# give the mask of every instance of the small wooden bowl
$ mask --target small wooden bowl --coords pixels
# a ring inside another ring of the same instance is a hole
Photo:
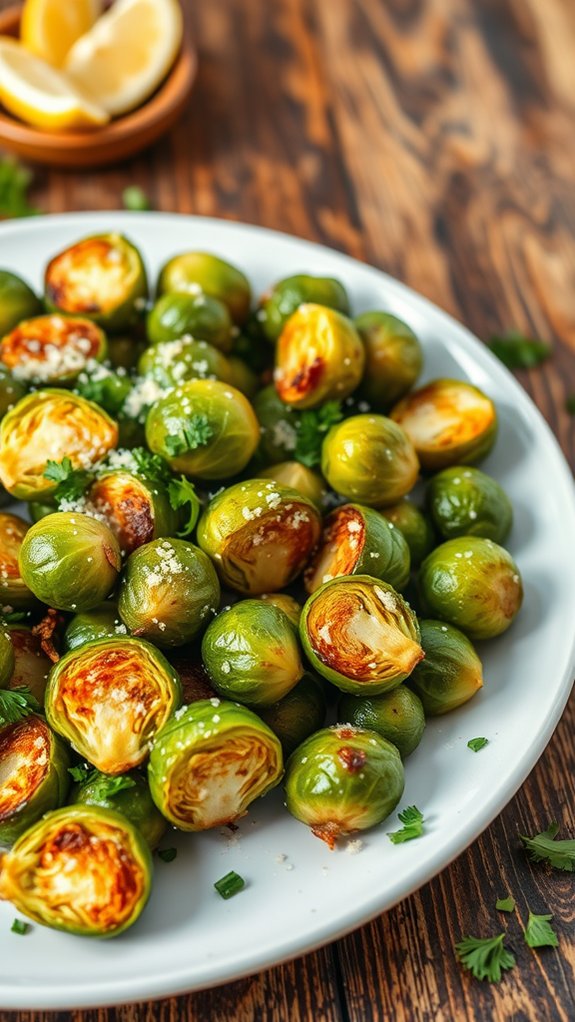
[[[27,160],[60,167],[81,168],[100,166],[122,160],[149,146],[170,129],[182,112],[188,100],[197,71],[197,54],[189,39],[185,37],[180,53],[167,77],[152,97],[136,110],[112,121],[108,125],[88,131],[48,132],[26,125],[0,107],[0,147],[13,151]],[[22,6],[13,6],[0,13],[0,34],[18,37]]]

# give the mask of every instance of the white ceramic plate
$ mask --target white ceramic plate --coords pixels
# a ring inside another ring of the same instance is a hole
[[[10,904],[0,906],[0,1004],[5,1009],[69,1009],[160,997],[228,981],[298,955],[338,937],[384,911],[429,880],[474,840],[507,803],[531,770],[549,740],[569,694],[575,657],[572,595],[575,576],[575,506],[571,476],[548,426],[515,380],[468,331],[429,302],[382,273],[326,248],[256,227],[208,219],[172,215],[115,213],[59,215],[0,227],[0,264],[19,273],[40,289],[44,264],[54,252],[85,235],[110,230],[125,232],[142,250],[153,279],[164,259],[186,249],[212,250],[242,267],[251,278],[256,294],[277,279],[300,271],[339,276],[349,290],[355,312],[384,307],[408,321],[424,343],[426,360],[425,379],[445,374],[468,379],[486,390],[497,404],[502,426],[496,447],[482,467],[502,482],[515,503],[515,522],[509,545],[525,581],[525,602],[521,614],[504,638],[480,646],[485,668],[485,688],[469,705],[429,724],[420,747],[407,762],[404,806],[415,803],[426,815],[426,836],[408,844],[394,846],[385,834],[397,825],[396,816],[365,835],[361,853],[332,852],[283,810],[281,792],[277,790],[252,809],[233,838],[228,831],[168,838],[180,851],[172,863],[157,862],[152,898],[141,919],[128,933],[112,941],[91,941],[36,927],[24,938],[8,932],[15,913]],[[247,889],[229,902],[220,899],[212,883],[233,868],[247,880]],[[476,755],[465,746],[475,736],[488,736],[490,744]]]

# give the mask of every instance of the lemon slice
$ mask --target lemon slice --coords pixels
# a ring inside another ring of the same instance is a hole
[[[61,67],[70,48],[79,38],[90,30],[102,11],[102,0],[26,0],[22,13],[21,30],[21,41],[28,50],[55,67]]]
[[[89,32],[75,43],[65,60],[64,69],[74,83],[112,115],[122,114],[138,106],[157,88],[173,63],[181,43],[183,32],[182,12],[178,0],[116,0],[112,8],[101,17]]]
[[[50,131],[99,126],[108,122],[109,116],[104,110],[87,98],[57,70],[32,54],[20,43],[12,38],[0,36],[0,101],[6,109],[31,125]]]

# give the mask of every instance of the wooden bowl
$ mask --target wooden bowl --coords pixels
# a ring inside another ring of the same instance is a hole
[[[150,99],[138,109],[112,121],[106,126],[84,131],[48,132],[26,125],[0,108],[0,147],[13,151],[27,160],[60,167],[85,168],[105,165],[122,160],[152,144],[174,124],[186,105],[197,72],[197,57],[194,47],[188,38],[184,38],[180,53],[167,77]],[[19,36],[21,6],[13,6],[0,13],[0,34]]]

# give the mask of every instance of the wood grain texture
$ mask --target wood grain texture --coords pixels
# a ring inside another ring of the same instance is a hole
[[[117,208],[124,185],[138,182],[152,198],[155,207],[256,222],[326,243],[387,270],[453,313],[482,338],[513,327],[553,342],[555,357],[538,370],[517,375],[553,427],[572,466],[575,462],[574,422],[564,411],[565,396],[575,391],[575,131],[575,5],[569,0],[302,0],[197,0],[186,4],[200,51],[200,74],[187,114],[168,138],[140,158],[97,174],[39,171],[34,201],[47,211]],[[181,1022],[311,1021],[318,1022],[571,1022],[575,1017],[575,961],[573,877],[529,865],[519,847],[518,834],[541,829],[554,818],[575,835],[575,709],[572,701],[550,745],[520,793],[477,843],[429,885],[375,922],[327,949],[256,977],[210,991],[155,1004],[65,1015],[3,1013],[1,1022]],[[498,987],[479,983],[460,971],[452,946],[464,933],[491,934],[506,926],[520,963]],[[532,951],[524,947],[518,917],[525,919],[528,909],[553,913],[561,949]],[[494,901],[510,892],[516,897],[518,916],[498,918]]]

